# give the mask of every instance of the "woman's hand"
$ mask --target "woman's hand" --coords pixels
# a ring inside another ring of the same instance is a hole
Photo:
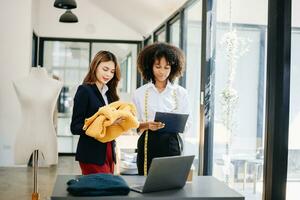
[[[157,122],[151,121],[152,122],[148,122],[148,129],[152,131],[154,131],[158,130],[162,128],[164,128],[165,124],[161,122]]]
[[[147,122],[141,122],[139,128],[138,127],[139,132],[143,132],[147,130],[156,131],[162,128],[164,128],[165,124],[161,122],[149,121]]]
[[[125,117],[121,117],[117,119],[110,125],[118,125],[122,123],[125,119]]]

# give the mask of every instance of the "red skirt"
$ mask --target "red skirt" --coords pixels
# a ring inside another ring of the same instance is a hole
[[[85,175],[97,173],[109,173],[113,174],[114,172],[114,163],[112,153],[112,146],[111,142],[108,142],[107,144],[106,153],[106,157],[105,161],[103,165],[100,165],[96,164],[79,162],[80,167],[83,175]]]

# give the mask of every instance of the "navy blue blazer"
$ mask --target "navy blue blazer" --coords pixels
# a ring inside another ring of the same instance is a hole
[[[106,157],[106,150],[107,144],[99,141],[85,134],[85,131],[82,129],[84,125],[84,120],[90,117],[97,112],[99,108],[106,105],[104,100],[100,92],[95,84],[81,84],[78,88],[74,98],[74,102],[71,126],[70,126],[72,134],[76,135],[80,135],[77,148],[76,155],[76,160],[85,163],[92,163],[100,165],[104,164]],[[113,159],[116,163],[115,150],[115,141],[113,141],[112,144]],[[107,95],[108,103],[112,102],[108,91],[106,94]]]

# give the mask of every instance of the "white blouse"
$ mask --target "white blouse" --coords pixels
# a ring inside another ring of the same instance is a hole
[[[108,86],[106,85],[104,85],[102,89],[101,91],[100,89],[100,92],[104,100],[106,105],[108,105],[108,100],[106,94],[106,93],[108,90]]]
[[[185,114],[190,114],[189,102],[188,97],[187,90],[184,88],[176,84],[172,84],[169,80],[166,87],[162,92],[159,92],[153,83],[148,83],[144,85],[139,88],[134,92],[132,100],[135,105],[137,109],[137,116],[139,121],[146,121],[145,114],[145,95],[148,90],[148,97],[147,101],[148,103],[147,107],[148,113],[148,121],[154,121],[156,111],[163,112],[169,112]],[[190,124],[190,116],[187,124]]]

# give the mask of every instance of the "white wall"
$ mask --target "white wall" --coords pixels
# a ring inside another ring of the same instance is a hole
[[[142,35],[138,33],[107,12],[96,6],[91,2],[87,0],[77,0],[77,8],[71,11],[78,17],[79,21],[78,23],[59,23],[59,17],[66,11],[62,9],[58,9],[53,6],[53,1],[45,0],[40,0],[39,13],[39,36],[46,37],[78,38],[99,39],[107,39],[130,40],[142,40]]]
[[[15,136],[17,130],[20,123],[20,109],[18,101],[12,85],[12,81],[24,76],[28,73],[31,63],[31,47],[32,33],[31,10],[32,0],[10,0],[1,3],[0,10],[0,24],[1,28],[0,35],[0,81],[1,79],[0,95],[0,166],[14,165],[13,157],[14,153],[13,148]]]
[[[32,16],[31,14],[32,24],[33,30],[36,35],[39,35],[39,12],[40,0],[32,0]]]

